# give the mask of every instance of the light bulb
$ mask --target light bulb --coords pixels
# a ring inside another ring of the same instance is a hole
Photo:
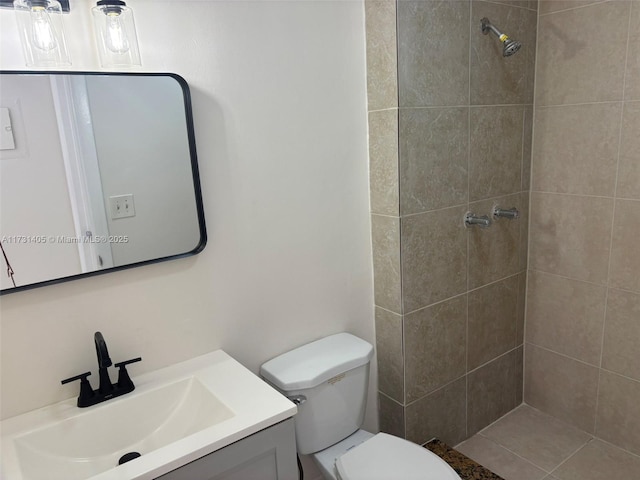
[[[107,48],[112,52],[118,54],[125,54],[130,48],[120,12],[111,11],[106,13],[106,18],[105,43]]]
[[[49,51],[56,48],[57,44],[52,23],[48,13],[44,7],[38,6],[34,6],[31,11],[32,36],[31,40],[34,47],[44,51]]]

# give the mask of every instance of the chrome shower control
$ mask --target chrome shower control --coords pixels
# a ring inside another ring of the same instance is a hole
[[[487,215],[481,216],[476,215],[471,212],[466,212],[464,219],[464,223],[467,228],[474,226],[478,226],[482,228],[488,228],[491,224],[491,219]]]
[[[519,218],[520,214],[517,208],[515,207],[508,209],[503,209],[498,206],[493,207],[493,218],[506,218],[511,220]]]

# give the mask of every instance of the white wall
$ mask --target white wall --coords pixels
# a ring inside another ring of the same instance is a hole
[[[93,332],[103,331],[114,361],[141,355],[144,361],[132,369],[133,375],[221,348],[255,371],[266,360],[293,347],[331,333],[347,330],[373,342],[373,296],[368,207],[364,30],[362,2],[188,1],[134,0],[129,5],[134,6],[145,71],[172,71],[185,77],[192,89],[195,127],[209,239],[208,247],[198,256],[9,295],[1,297],[2,418],[76,395],[77,386],[60,386],[60,379],[95,368]],[[92,48],[89,2],[74,1],[66,23],[74,70],[98,70],[97,57]],[[0,55],[2,69],[24,69],[11,11],[0,11],[1,48]],[[375,399],[370,395],[366,426],[375,429]]]
[[[0,85],[1,106],[9,108],[16,149],[0,151],[0,216],[1,220],[0,237],[9,237],[2,244],[15,273],[14,279],[18,287],[59,277],[75,275],[81,272],[79,252],[77,244],[52,241],[50,237],[66,236],[72,238],[76,236],[59,134],[56,126],[56,116],[50,83],[47,77],[29,77],[7,76]],[[4,259],[0,257],[0,288],[14,288],[7,274]],[[11,240],[16,236],[25,236],[20,241]],[[25,237],[37,237],[29,240]]]

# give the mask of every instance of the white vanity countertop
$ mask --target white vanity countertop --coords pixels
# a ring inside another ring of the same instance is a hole
[[[153,398],[145,395],[161,386],[194,378],[207,389],[231,412],[226,419],[151,451],[141,452],[142,456],[128,463],[83,478],[94,480],[151,480],[217,450],[295,415],[297,410],[294,404],[223,351],[219,350],[199,357],[133,378],[136,388],[134,392],[90,407],[81,409],[76,406],[76,399],[71,399],[18,416],[0,422],[0,429],[2,445],[2,480],[39,480],[30,476],[23,475],[18,452],[16,440],[52,426],[67,425],[82,421],[82,416],[86,413],[99,418],[99,412],[112,415],[110,407],[129,398]],[[117,434],[118,429],[128,428],[124,425],[113,425],[109,432],[95,432],[96,438]],[[47,480],[66,479],[50,471]],[[72,459],[69,463],[82,461],[82,459]],[[39,454],[52,456],[48,451]],[[107,452],[109,457],[113,457],[113,452]],[[87,438],[86,442],[92,442],[93,438]]]

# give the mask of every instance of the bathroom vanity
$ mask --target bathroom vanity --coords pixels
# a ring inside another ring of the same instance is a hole
[[[88,408],[78,408],[74,398],[8,419],[0,423],[2,438],[1,478],[5,480],[151,480],[158,478],[165,480],[197,479],[202,480],[272,480],[296,480],[298,476],[293,420],[297,410],[294,404],[224,352],[220,350],[199,357],[133,378],[136,388],[133,392]],[[129,454],[138,457],[119,466],[119,461]]]
[[[199,459],[160,477],[159,480],[285,480],[298,480],[293,419],[289,419]]]

